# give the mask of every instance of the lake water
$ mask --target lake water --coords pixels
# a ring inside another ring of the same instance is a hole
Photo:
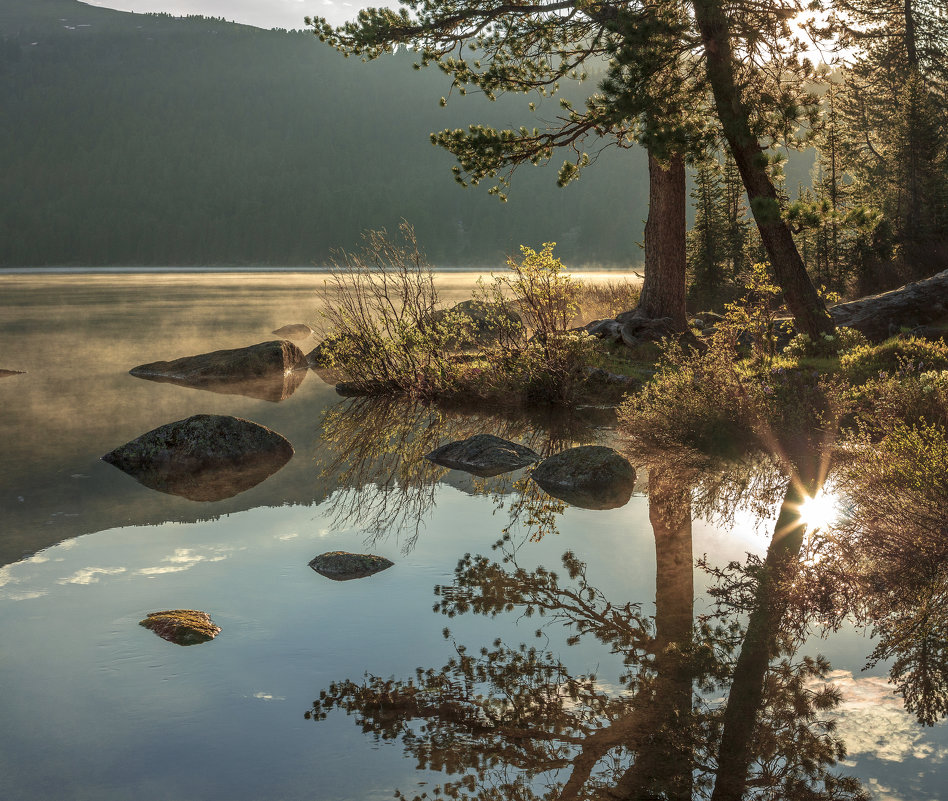
[[[658,663],[635,655],[606,634],[610,618],[589,611],[607,604],[625,620],[670,631],[711,610],[708,573],[692,565],[699,555],[715,566],[767,551],[772,523],[743,508],[724,524],[696,515],[702,479],[672,466],[638,464],[637,491],[624,507],[604,510],[577,508],[548,497],[521,472],[488,480],[436,467],[421,458],[434,445],[480,431],[497,432],[548,453],[580,443],[617,444],[606,413],[587,409],[572,419],[490,417],[482,411],[443,411],[343,401],[314,371],[281,403],[141,380],[127,374],[136,364],[266,341],[275,327],[316,318],[317,274],[0,275],[0,368],[27,372],[0,380],[0,800],[123,799],[187,801],[365,800],[420,795],[467,772],[472,778],[459,798],[567,798],[560,784],[577,775],[600,722],[637,715],[644,686],[622,675],[658,673],[648,709],[674,690]],[[887,665],[861,671],[873,642],[851,626],[826,639],[810,638],[795,656],[825,654],[843,701],[833,715],[849,755],[833,770],[857,777],[874,798],[904,801],[948,798],[948,737],[944,723],[920,727],[886,680]],[[236,415],[270,427],[290,439],[296,454],[281,470],[245,492],[221,501],[199,502],[151,490],[98,458],[156,426],[200,413]],[[656,735],[646,743],[630,728],[639,763],[675,789],[663,797],[702,797],[701,774],[714,765],[713,741],[696,731],[686,747]],[[149,611],[201,608],[223,629],[214,641],[186,649],[163,640],[137,624]],[[357,581],[330,581],[307,566],[314,555],[335,550],[375,553],[393,560],[394,567]],[[506,552],[522,570],[519,580],[549,602],[544,618],[502,608],[520,589],[474,561],[458,567],[467,553],[500,560]],[[538,713],[517,718],[532,734],[503,725],[505,704],[481,705],[474,722],[459,700],[482,694],[506,698],[512,707],[543,697],[564,723]],[[599,759],[581,798],[608,798],[595,776],[635,776],[622,749]],[[332,683],[364,681],[365,673],[390,680],[391,709]],[[415,678],[416,667],[435,670],[441,690],[421,704],[397,682]],[[560,559],[568,550],[584,563],[587,594],[559,591],[572,583]],[[446,299],[465,298],[477,276],[454,272],[438,277]],[[470,603],[498,604],[498,615],[444,614]],[[725,700],[717,690],[697,689],[711,710]],[[461,653],[470,672],[440,671]],[[597,674],[569,698],[568,679]],[[538,566],[558,571],[555,593]],[[510,537],[503,549],[491,549],[506,530]],[[587,632],[572,645],[578,619]],[[769,769],[793,757],[776,753]],[[620,714],[602,699],[619,699]]]

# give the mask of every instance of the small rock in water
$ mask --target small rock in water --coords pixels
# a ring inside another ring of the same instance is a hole
[[[626,504],[631,497],[636,475],[631,463],[613,449],[603,446],[580,446],[563,451],[545,460],[533,470],[531,478],[549,494],[576,506],[592,509],[604,509],[617,508]]]
[[[529,448],[490,434],[477,434],[467,439],[448,443],[427,454],[425,458],[439,465],[468,472],[481,477],[489,477],[525,467],[539,460],[541,456]]]
[[[151,613],[138,624],[151,630],[160,637],[168,641],[179,645],[186,646],[203,643],[213,639],[220,633],[221,628],[215,625],[207,613],[197,610],[186,610],[178,609]]]
[[[271,333],[281,337],[292,340],[302,340],[308,338],[314,334],[313,329],[309,326],[305,324],[289,324],[275,330]]]
[[[391,567],[394,563],[384,557],[368,554],[357,554],[340,551],[323,553],[309,562],[309,566],[318,573],[333,580],[342,581],[365,577],[379,572]]]

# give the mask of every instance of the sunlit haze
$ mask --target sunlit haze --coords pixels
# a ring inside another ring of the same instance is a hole
[[[393,2],[369,2],[341,0],[88,0],[90,5],[140,13],[149,12],[162,12],[177,15],[201,15],[209,17],[222,17],[227,20],[251,25],[267,29],[272,28],[301,29],[305,27],[303,21],[306,16],[323,16],[337,24],[355,16],[359,9],[372,5],[397,5]]]

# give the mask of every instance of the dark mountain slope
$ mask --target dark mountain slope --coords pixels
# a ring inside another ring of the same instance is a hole
[[[344,59],[303,32],[268,31],[206,18],[132,14],[102,9],[67,0],[0,0],[0,265],[81,264],[305,264],[324,261],[331,247],[355,247],[361,229],[395,225],[403,217],[413,222],[431,258],[442,264],[488,263],[524,244],[558,241],[558,253],[573,261],[637,262],[646,208],[647,179],[640,151],[607,151],[576,185],[557,190],[554,169],[521,169],[508,204],[501,204],[481,189],[461,190],[450,176],[451,156],[428,144],[428,132],[480,120],[504,126],[532,122],[521,98],[490,104],[471,97],[438,107],[446,87],[440,73],[411,70],[411,56],[403,53],[367,65]]]

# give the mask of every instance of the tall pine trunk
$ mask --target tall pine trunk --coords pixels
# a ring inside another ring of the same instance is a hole
[[[686,191],[684,158],[676,153],[661,162],[650,150],[648,155],[649,175],[649,210],[645,228],[645,276],[638,305],[635,311],[636,316],[649,319],[670,318],[676,331],[687,331],[686,298],[686,251],[685,247],[686,225],[685,219]]]
[[[696,20],[704,45],[708,78],[711,86],[717,113],[730,149],[740,172],[754,217],[777,280],[783,290],[785,300],[799,331],[813,337],[834,331],[833,322],[807,273],[789,228],[781,216],[776,189],[767,171],[767,158],[750,128],[749,112],[743,101],[735,73],[735,59],[731,44],[728,21],[721,0],[692,0]]]

